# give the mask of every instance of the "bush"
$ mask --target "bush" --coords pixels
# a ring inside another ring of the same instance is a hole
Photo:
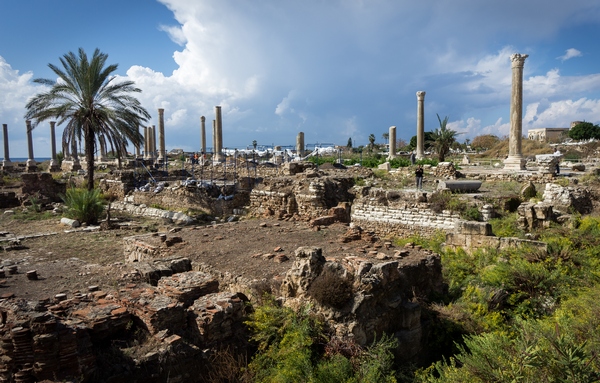
[[[352,297],[353,293],[352,286],[352,281],[337,273],[336,270],[331,270],[327,268],[311,283],[308,291],[309,295],[321,304],[338,309],[342,308]]]
[[[66,194],[61,196],[67,208],[65,215],[70,218],[79,220],[88,224],[96,224],[98,221],[104,210],[104,199],[99,190],[95,189],[88,191],[87,189],[71,188],[66,191]]]

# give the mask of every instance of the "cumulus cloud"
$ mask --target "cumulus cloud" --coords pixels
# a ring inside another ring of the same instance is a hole
[[[558,59],[562,60],[560,61],[565,61],[575,57],[579,57],[582,56],[582,53],[578,50],[574,48],[570,48],[566,50],[565,54],[557,58]]]

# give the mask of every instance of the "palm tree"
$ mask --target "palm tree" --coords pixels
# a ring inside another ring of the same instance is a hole
[[[252,142],[253,149],[256,150],[257,146],[257,142],[258,141],[254,140]]]
[[[375,140],[375,136],[374,134],[370,134],[368,138],[370,145],[369,143],[370,147],[371,152],[372,151],[374,147]]]
[[[445,157],[449,150],[453,142],[455,141],[458,134],[456,131],[446,128],[449,118],[447,115],[442,121],[440,116],[436,114],[437,115],[440,127],[435,129],[431,136],[432,145],[436,150],[438,154],[438,162],[445,162]]]
[[[118,68],[116,64],[105,66],[108,55],[95,50],[90,61],[81,47],[77,55],[71,51],[60,58],[63,69],[51,64],[47,66],[59,77],[58,81],[50,79],[35,79],[34,82],[49,86],[51,90],[35,95],[27,104],[25,118],[32,120],[33,127],[46,120],[56,118],[59,126],[63,121],[67,124],[63,133],[63,141],[69,143],[77,141],[84,142],[87,170],[88,191],[94,189],[94,155],[98,138],[108,143],[119,158],[126,153],[126,145],[128,141],[138,146],[144,139],[137,128],[151,116],[130,93],[141,92],[132,81],[115,82],[113,73]]]
[[[382,134],[382,138],[386,141],[386,145],[389,138],[389,133],[387,132]]]

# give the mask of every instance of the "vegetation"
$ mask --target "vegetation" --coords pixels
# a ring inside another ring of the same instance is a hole
[[[589,122],[581,122],[576,125],[569,130],[568,135],[571,138],[575,140],[583,140],[596,139],[600,139],[600,126],[593,124]]]
[[[442,120],[438,114],[437,116],[439,123],[439,128],[436,128],[431,137],[431,145],[437,153],[439,162],[444,162],[446,156],[450,150],[451,146],[456,140],[457,132],[448,128],[447,125],[449,117],[447,116]]]
[[[398,346],[396,342],[387,337],[383,337],[369,348],[363,349],[350,341],[327,341],[321,322],[309,314],[308,307],[296,312],[289,308],[281,307],[272,299],[266,299],[264,303],[256,308],[247,324],[253,332],[253,340],[258,344],[258,351],[248,366],[252,382],[342,382],[346,383],[373,382],[396,382],[393,369],[393,355],[391,351]]]
[[[96,224],[104,211],[104,199],[99,190],[95,189],[90,190],[74,188],[71,188],[66,191],[65,195],[61,197],[67,208],[65,215],[70,218],[79,220],[88,224]]]
[[[127,141],[140,145],[143,140],[138,127],[151,116],[130,93],[142,92],[131,81],[115,82],[113,72],[117,71],[117,65],[105,66],[108,56],[96,49],[90,59],[81,47],[78,53],[69,52],[60,59],[63,69],[52,64],[48,65],[60,80],[50,79],[35,79],[34,82],[48,86],[51,90],[35,95],[27,104],[25,118],[32,120],[33,128],[43,121],[56,118],[59,124],[67,123],[63,133],[63,141],[69,145],[76,140],[84,142],[87,165],[88,191],[94,188],[94,155],[98,141],[102,141],[103,145],[109,144],[112,150],[120,157],[126,154]]]

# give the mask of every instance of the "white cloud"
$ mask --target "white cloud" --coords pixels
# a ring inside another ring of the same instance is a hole
[[[564,55],[557,58],[558,59],[562,60],[560,61],[565,61],[575,57],[581,57],[582,55],[582,53],[578,50],[574,48],[571,48],[567,49]]]

